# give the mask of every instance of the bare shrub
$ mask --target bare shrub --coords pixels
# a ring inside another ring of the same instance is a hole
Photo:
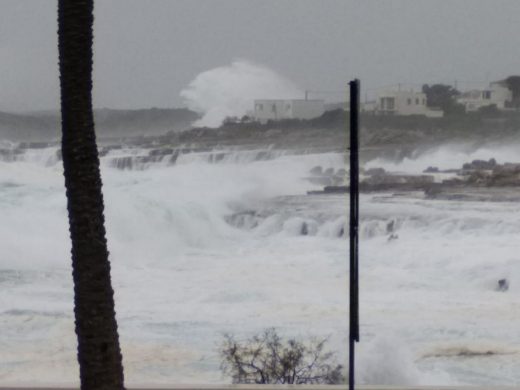
[[[298,341],[294,339],[283,340],[277,333],[274,328],[270,328],[248,340],[244,342],[237,342],[232,335],[225,335],[220,351],[223,372],[231,377],[233,384],[337,384],[346,382],[342,372],[343,366],[336,363],[334,352],[328,352],[324,349],[327,339],[312,339],[307,342]]]

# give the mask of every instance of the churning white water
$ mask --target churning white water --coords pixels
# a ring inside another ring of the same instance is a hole
[[[174,162],[162,158],[144,163],[133,150],[113,150],[102,159],[107,230],[127,383],[214,383],[229,382],[219,371],[218,347],[225,332],[243,339],[274,325],[282,335],[300,337],[329,336],[329,348],[338,351],[338,358],[346,362],[348,297],[348,246],[345,231],[348,197],[340,195],[306,195],[307,191],[321,188],[307,179],[314,166],[337,170],[344,167],[344,156],[336,153],[294,155],[288,152],[267,150],[180,154]],[[520,205],[513,203],[439,201],[425,200],[419,193],[401,197],[382,194],[361,196],[361,339],[357,372],[361,383],[384,384],[520,384],[520,363],[520,264],[516,241],[520,231]],[[3,244],[0,250],[0,380],[4,382],[76,382],[78,377],[72,310],[72,289],[67,221],[61,164],[53,147],[5,157],[0,164],[0,232]],[[498,279],[508,278],[510,289],[502,293],[495,290]],[[115,169],[125,156],[135,162]]]

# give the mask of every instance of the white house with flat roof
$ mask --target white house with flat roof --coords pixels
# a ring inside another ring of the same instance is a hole
[[[378,97],[375,110],[377,114],[386,115],[423,115],[429,117],[443,117],[443,110],[434,110],[428,107],[427,106],[427,101],[426,94],[421,92],[407,91],[383,91],[378,94]]]
[[[502,110],[508,109],[512,99],[512,92],[507,87],[505,81],[496,81],[489,84],[489,88],[482,90],[472,90],[464,92],[457,98],[457,102],[464,105],[466,112],[472,112],[484,107],[494,105],[499,109]]]
[[[265,123],[269,120],[296,119],[310,119],[321,116],[324,112],[324,100],[298,99],[263,99],[254,101],[254,111],[253,116],[258,122]]]

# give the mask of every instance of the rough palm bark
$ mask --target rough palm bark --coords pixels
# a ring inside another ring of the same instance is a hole
[[[78,341],[78,358],[80,369],[81,388],[85,390],[96,389],[124,389],[122,358],[119,344],[109,263],[103,213],[104,207],[101,189],[102,185],[99,168],[99,160],[95,137],[92,108],[92,84],[93,0],[58,0],[58,25],[62,126],[62,151],[72,251],[72,262],[74,286],[75,322]]]

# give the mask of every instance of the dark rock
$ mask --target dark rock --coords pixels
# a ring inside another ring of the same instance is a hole
[[[503,165],[497,165],[491,170],[471,170],[469,174],[467,174],[465,183],[477,186],[513,187],[520,186],[520,164],[507,163]]]
[[[112,150],[118,150],[122,149],[123,146],[121,145],[110,145],[106,146],[103,146],[99,148],[98,154],[100,157],[104,157],[105,156]]]
[[[173,153],[170,157],[169,164],[171,165],[175,164],[175,163],[177,160],[179,156],[179,153],[177,152],[175,153]]]
[[[465,170],[490,170],[494,169],[497,165],[496,160],[492,157],[489,161],[481,160],[474,160],[470,163],[464,163],[462,169]]]
[[[252,210],[245,210],[225,217],[226,222],[234,227],[248,229],[252,229],[258,226],[258,215],[256,211]]]
[[[394,184],[407,184],[420,185],[429,184],[434,182],[434,177],[430,175],[390,175],[386,174],[384,175],[373,175],[365,179],[362,183],[375,184],[387,184],[385,185]]]
[[[506,164],[498,166],[494,169],[493,168],[492,176],[490,181],[490,185],[501,186],[516,186],[520,185],[520,164],[506,163]]]
[[[422,172],[427,173],[436,173],[440,172],[439,168],[438,167],[434,167],[430,166]]]
[[[343,228],[342,226],[338,233],[338,237],[340,237],[340,238],[344,236],[345,232],[344,226]]]
[[[110,165],[115,168],[122,170],[133,170],[135,169],[140,170],[145,168],[147,163],[148,164],[152,162],[156,162],[156,159],[152,158],[149,156],[126,156],[122,157],[118,157],[110,160]]]
[[[323,171],[321,166],[314,166],[309,172],[310,174],[315,175],[322,175]]]
[[[323,175],[329,176],[333,176],[334,174],[334,169],[332,168],[327,168],[323,173]]]
[[[322,176],[311,176],[313,177],[308,177],[307,180],[313,184],[319,185],[322,186],[331,186],[335,184],[333,179],[332,177]]]
[[[386,172],[384,168],[370,168],[363,173],[368,176],[381,176],[386,175]]]
[[[464,180],[460,179],[462,178],[456,178],[456,177],[454,178],[446,179],[442,181],[442,185],[448,186],[459,185],[464,184]]]
[[[209,155],[208,163],[216,163],[224,160],[224,159],[227,155],[228,154],[224,152],[221,152],[217,153],[213,153]]]
[[[301,227],[300,234],[303,235],[308,235],[309,232],[307,223],[305,222],[303,222]]]
[[[503,292],[508,290],[509,288],[509,283],[507,279],[499,279],[497,285],[496,290],[499,291]]]
[[[485,170],[474,170],[468,177],[466,181],[466,182],[470,184],[481,185],[487,185],[489,182],[492,175],[489,171]]]
[[[149,151],[149,156],[153,157],[160,156],[168,155],[173,154],[173,149],[169,148],[162,148],[158,149],[154,149]]]
[[[11,162],[15,161],[19,158],[17,157],[20,156],[24,154],[24,150],[18,148],[14,149],[7,148],[5,149],[0,149],[0,161]]]
[[[426,198],[430,199],[434,199],[438,197],[442,192],[442,190],[440,186],[433,186],[426,188],[424,191]]]
[[[434,177],[430,175],[402,175],[401,178],[405,180],[404,181],[405,183],[416,184],[427,184],[434,183]]]
[[[334,185],[336,186],[340,185],[345,184],[345,176],[341,176],[335,175],[330,178],[332,182],[330,185]]]
[[[22,142],[17,146],[21,149],[39,149],[46,148],[52,145],[47,142]]]
[[[499,173],[506,174],[513,174],[520,173],[520,163],[504,163],[506,164],[496,166],[493,170],[493,174],[501,174]]]
[[[345,186],[328,186],[324,187],[323,193],[329,193],[327,194],[334,193],[345,193],[349,191],[349,187]]]
[[[125,156],[127,157],[122,157],[114,158],[111,162],[111,166],[121,170],[131,170],[133,167],[133,157],[129,156]]]

